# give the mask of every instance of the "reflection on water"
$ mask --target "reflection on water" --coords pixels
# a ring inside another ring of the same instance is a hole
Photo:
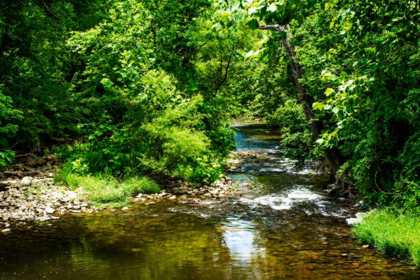
[[[238,136],[251,145],[240,142],[244,149],[256,149],[270,155],[269,160],[259,163],[249,162],[256,174],[232,174],[232,178],[240,183],[250,183],[250,188],[241,187],[245,195],[237,199],[212,201],[193,204],[178,204],[171,202],[148,206],[133,205],[129,211],[106,212],[97,214],[73,216],[69,215],[58,221],[34,227],[30,232],[13,230],[11,234],[0,236],[0,279],[10,280],[17,279],[94,279],[126,280],[139,279],[202,279],[206,280],[227,279],[231,280],[256,279],[420,279],[420,271],[412,266],[389,260],[369,249],[364,249],[354,241],[344,219],[350,214],[340,205],[321,194],[322,183],[297,172],[259,172],[261,168],[277,164],[286,164],[277,152],[267,153],[275,150],[277,134],[256,129],[251,132],[239,130]]]
[[[224,230],[223,237],[224,242],[228,248],[232,258],[232,260],[236,260],[243,264],[249,264],[252,259],[257,259],[263,257],[264,248],[259,247],[254,245],[256,231],[255,230],[255,225],[253,222],[242,219],[235,217],[227,217],[227,222],[223,223],[221,229]]]

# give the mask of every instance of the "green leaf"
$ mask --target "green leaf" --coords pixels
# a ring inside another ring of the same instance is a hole
[[[258,21],[255,19],[251,19],[253,20],[250,20],[247,24],[248,27],[252,30],[258,29],[259,25]]]
[[[257,43],[255,44],[259,46],[260,46],[266,43],[269,39],[270,38],[266,37],[265,38]]]
[[[316,110],[321,110],[323,109],[325,105],[324,104],[319,102],[315,102],[313,105],[313,109]]]
[[[267,8],[267,11],[271,12],[275,12],[277,10],[277,6],[276,5],[272,3],[273,4],[269,4],[271,5]]]
[[[333,90],[335,89],[328,88],[327,89],[324,93],[324,94],[328,96],[336,91]]]
[[[253,54],[253,50],[249,51],[247,54],[246,52],[246,56],[247,58],[252,57]]]

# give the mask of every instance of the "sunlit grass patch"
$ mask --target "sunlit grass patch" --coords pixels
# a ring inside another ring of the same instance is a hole
[[[364,218],[362,223],[355,225],[354,231],[355,235],[359,242],[373,246],[379,251],[387,256],[397,258],[411,262],[419,266],[420,264],[420,219],[414,216],[403,214],[398,214],[389,210],[377,210],[372,212]]]
[[[101,174],[89,175],[81,175],[73,173],[65,168],[55,177],[55,182],[61,184],[68,186],[71,190],[79,192],[84,199],[89,200],[92,204],[105,206],[108,207],[122,207],[126,205],[131,197],[137,194],[142,193],[149,194],[156,193],[160,191],[159,185],[150,179],[141,177],[131,178],[119,182],[113,177]]]

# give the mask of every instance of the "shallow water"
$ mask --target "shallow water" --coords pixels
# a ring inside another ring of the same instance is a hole
[[[35,226],[33,230],[15,231],[7,235],[0,236],[0,279],[201,279],[420,279],[420,270],[412,266],[387,259],[370,249],[364,249],[352,238],[350,228],[346,226],[345,219],[354,214],[352,210],[323,195],[322,188],[324,183],[311,177],[309,166],[305,171],[293,170],[293,161],[281,159],[282,150],[278,145],[278,134],[263,128],[245,128],[238,129],[238,150],[250,150],[268,154],[266,159],[247,159],[242,168],[247,172],[229,175],[241,186],[243,196],[235,199],[207,201],[195,204],[162,203],[148,206],[132,205],[129,211],[104,212],[96,214],[67,215],[57,222]],[[250,187],[244,187],[243,183],[249,183]]]

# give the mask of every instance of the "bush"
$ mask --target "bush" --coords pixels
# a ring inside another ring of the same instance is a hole
[[[6,168],[7,164],[12,162],[15,154],[11,149],[8,141],[11,137],[15,135],[18,130],[18,126],[11,123],[11,120],[17,119],[21,119],[21,112],[15,109],[13,109],[12,105],[13,103],[11,98],[4,95],[0,89],[0,170]]]

